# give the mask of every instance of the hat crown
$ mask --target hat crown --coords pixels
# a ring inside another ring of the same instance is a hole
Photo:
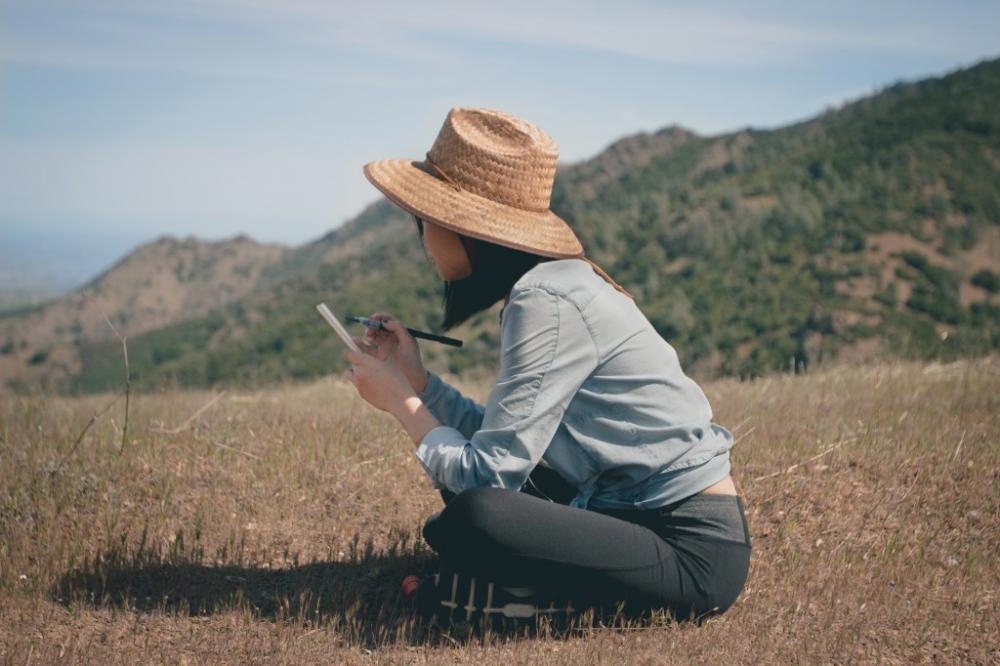
[[[538,127],[516,116],[493,109],[469,108],[453,108],[448,114],[427,156],[434,166],[442,171],[453,184],[469,192],[505,205],[533,212],[548,212],[559,151],[556,142]]]

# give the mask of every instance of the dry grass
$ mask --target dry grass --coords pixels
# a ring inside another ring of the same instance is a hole
[[[399,580],[430,557],[418,527],[441,503],[412,454],[412,446],[391,418],[366,406],[346,383],[331,381],[222,398],[188,422],[214,395],[196,391],[134,398],[127,449],[119,456],[121,405],[98,418],[62,469],[57,469],[87,420],[110,400],[109,395],[79,399],[0,395],[0,659],[9,663],[84,662],[419,662],[654,663],[1000,661],[1000,363],[991,359],[949,365],[892,364],[828,369],[810,375],[778,376],[746,383],[728,380],[705,385],[719,421],[736,431],[735,476],[748,508],[754,550],[748,587],[733,609],[699,627],[661,623],[617,630],[598,627],[561,637],[503,637],[465,641],[422,635],[399,594]],[[468,389],[482,399],[488,386]]]

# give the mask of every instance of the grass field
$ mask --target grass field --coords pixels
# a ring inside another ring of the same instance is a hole
[[[748,509],[753,555],[747,588],[729,612],[697,626],[655,621],[620,629],[593,627],[554,637],[495,636],[470,640],[421,633],[399,591],[399,581],[431,556],[418,531],[423,519],[441,506],[400,427],[355,396],[353,387],[337,379],[250,394],[194,392],[133,395],[123,451],[122,400],[97,418],[73,448],[89,420],[114,397],[0,396],[0,659],[3,663],[232,662],[617,664],[621,663],[954,662],[997,663],[1000,654],[1000,359],[990,358],[946,365],[889,364],[825,369],[806,374],[704,384],[719,422],[735,431],[734,476]],[[489,386],[461,386],[469,395],[483,400]]]

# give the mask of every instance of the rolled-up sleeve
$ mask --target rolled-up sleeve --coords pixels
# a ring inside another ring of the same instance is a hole
[[[596,347],[581,313],[572,302],[543,288],[525,287],[513,294],[504,309],[501,327],[501,365],[499,375],[485,406],[480,427],[470,436],[447,424],[431,429],[420,442],[416,454],[436,487],[458,492],[471,487],[490,486],[519,490],[548,447],[571,400],[599,362]]]

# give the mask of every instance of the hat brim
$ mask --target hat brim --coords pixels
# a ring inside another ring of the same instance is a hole
[[[465,235],[521,250],[553,258],[578,258],[584,256],[584,249],[577,236],[566,222],[551,211],[533,212],[505,205],[456,187],[428,172],[423,162],[405,159],[387,159],[364,164],[363,171],[368,180],[394,204],[426,220]]]

